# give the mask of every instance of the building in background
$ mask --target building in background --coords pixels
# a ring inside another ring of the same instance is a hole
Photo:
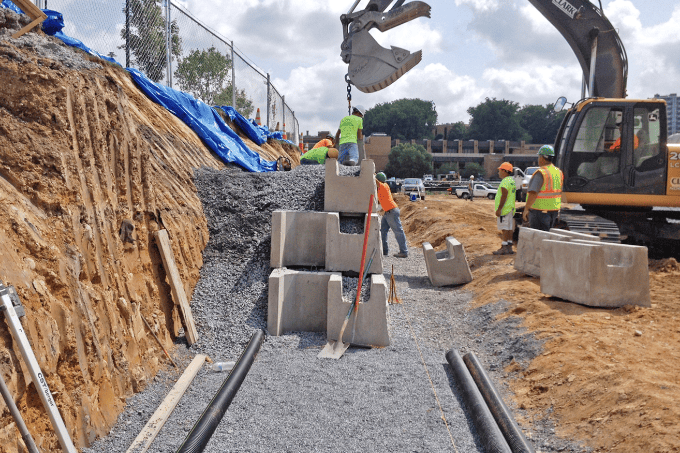
[[[680,101],[676,92],[668,95],[661,95],[657,94],[653,97],[656,99],[662,99],[666,101],[667,105],[667,113],[668,131],[668,135],[680,133]]]

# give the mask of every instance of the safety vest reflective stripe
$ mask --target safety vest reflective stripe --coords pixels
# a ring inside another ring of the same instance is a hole
[[[563,179],[563,173],[552,164],[547,167],[538,169],[543,177],[543,184],[540,191],[537,195],[536,201],[534,203],[530,208],[537,210],[552,211],[559,210],[561,206],[561,202]]]

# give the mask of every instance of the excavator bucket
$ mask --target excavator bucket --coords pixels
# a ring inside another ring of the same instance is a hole
[[[363,92],[370,93],[383,89],[390,85],[421,61],[422,57],[422,50],[412,53],[408,50],[392,46],[390,50],[380,46],[369,32],[373,27],[383,32],[419,17],[430,17],[430,6],[423,2],[419,1],[412,2],[402,6],[404,0],[398,0],[390,11],[383,13],[382,11],[390,4],[392,0],[372,0],[365,10],[341,16],[345,38],[341,47],[343,61],[349,64],[348,75],[350,82]]]

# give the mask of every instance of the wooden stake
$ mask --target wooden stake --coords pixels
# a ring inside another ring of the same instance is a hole
[[[23,11],[27,15],[32,19],[32,22],[13,34],[11,37],[15,39],[23,35],[29,31],[37,25],[43,22],[48,16],[36,6],[29,0],[17,0],[12,2]]]
[[[394,273],[393,264],[392,266],[392,271],[390,281],[390,287],[388,299],[388,303],[393,304],[401,304],[402,302],[400,298],[398,297],[396,289],[396,282],[394,278]]]

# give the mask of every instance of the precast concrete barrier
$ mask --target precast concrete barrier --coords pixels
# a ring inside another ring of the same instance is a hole
[[[372,193],[376,198],[376,203],[374,203],[374,212],[378,212],[378,207],[375,182],[374,178],[375,170],[375,165],[373,160],[365,159],[361,161],[360,176],[339,176],[339,164],[337,159],[326,159],[325,164],[325,178],[324,211],[328,212],[349,213],[358,213],[365,214],[368,208],[369,197]]]
[[[324,268],[326,259],[326,226],[328,213],[311,211],[273,211],[272,216],[272,235],[270,261],[270,267],[277,268],[292,266],[303,266]]]
[[[343,341],[360,346],[382,347],[389,346],[390,342],[387,320],[388,313],[387,292],[387,285],[383,274],[372,274],[370,278],[370,296],[367,302],[360,302],[356,316],[352,314],[344,334]],[[338,339],[341,327],[353,300],[343,300],[342,293],[342,276],[334,273],[329,280],[328,293],[327,337],[329,341]]]
[[[443,286],[464,284],[472,281],[472,275],[466,257],[463,245],[453,237],[447,237],[445,242],[447,249],[436,253],[429,242],[424,242],[422,245],[425,262],[429,279],[432,285],[438,287]]]
[[[360,272],[361,258],[363,246],[364,233],[354,234],[340,233],[340,217],[338,213],[326,213],[325,254],[326,258],[325,271],[347,271]],[[372,251],[376,248],[376,253],[370,268],[367,274],[383,274],[383,263],[382,244],[380,236],[380,219],[377,214],[373,214],[371,220],[366,259],[370,258]]]
[[[525,274],[536,277],[540,277],[541,273],[541,245],[543,240],[557,240],[561,241],[580,240],[587,240],[599,242],[600,238],[595,236],[558,229],[553,228],[549,232],[525,227],[520,227],[516,256],[514,264],[515,269]]]
[[[649,286],[648,251],[646,247],[599,242],[574,241],[566,242],[562,241],[544,240],[541,247],[541,293],[589,306],[615,308],[627,305],[651,306]]]
[[[267,327],[270,335],[277,336],[293,331],[303,331],[322,332],[326,331],[327,314],[329,287],[329,281],[333,276],[341,280],[341,274],[326,272],[308,272],[285,269],[274,269],[270,275],[269,280],[268,308]],[[339,292],[341,298],[342,288],[342,283]]]

